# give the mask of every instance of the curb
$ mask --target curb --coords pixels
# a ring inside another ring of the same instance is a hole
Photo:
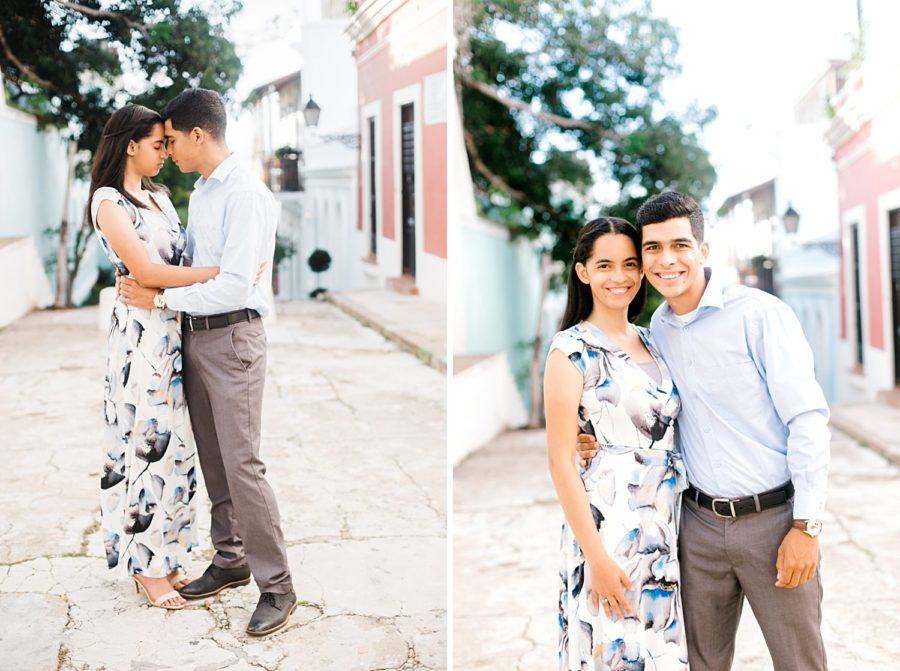
[[[833,414],[829,421],[829,425],[847,435],[857,442],[863,447],[876,453],[892,464],[900,467],[900,455],[896,449],[892,449],[878,440],[878,438],[872,435],[871,431],[867,431],[865,426],[861,426],[857,423],[853,423],[843,416],[836,416]]]
[[[372,316],[342,302],[331,294],[326,292],[321,298],[333,305],[365,326],[372,329],[407,352],[412,354],[428,366],[433,368],[442,374],[446,375],[446,362],[427,350],[418,345],[410,339],[396,332],[373,320]]]

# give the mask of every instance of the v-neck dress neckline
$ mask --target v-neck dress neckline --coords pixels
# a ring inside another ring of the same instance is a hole
[[[673,384],[671,376],[661,357],[654,349],[652,343],[639,326],[630,323],[631,328],[635,331],[649,352],[651,359],[646,362],[638,362],[626,351],[619,346],[609,335],[598,326],[587,320],[583,320],[576,327],[585,327],[584,331],[595,337],[599,345],[613,354],[623,359],[634,369],[638,371],[652,381],[658,387],[669,386]],[[653,375],[642,366],[653,362],[659,371],[660,379],[656,380]]]

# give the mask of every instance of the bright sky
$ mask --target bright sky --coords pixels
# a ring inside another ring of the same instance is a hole
[[[299,36],[300,2],[286,3],[282,0],[245,0],[243,11],[232,20],[229,33],[243,64],[243,73],[236,87],[234,99],[241,102],[256,86],[299,70],[302,64],[298,46]],[[249,113],[245,112],[239,118],[229,121],[228,146],[238,154],[249,155],[252,150],[252,125]]]
[[[668,20],[679,30],[681,77],[667,84],[664,93],[667,102],[677,111],[695,101],[702,107],[713,105],[718,108],[718,119],[707,127],[703,140],[718,170],[719,180],[708,204],[715,210],[728,195],[772,177],[767,168],[774,144],[774,129],[790,120],[795,103],[816,77],[824,71],[829,59],[847,59],[851,51],[850,35],[856,31],[856,0],[755,0],[751,2],[723,2],[719,0],[652,0],[654,11]]]
[[[299,52],[299,23],[301,15],[301,2],[286,3],[282,0],[252,0],[244,2],[244,10],[231,22],[230,33],[245,67],[237,88],[237,96],[240,100],[249,93],[254,87],[300,69],[301,63]]]

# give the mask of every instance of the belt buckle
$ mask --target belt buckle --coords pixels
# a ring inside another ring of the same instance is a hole
[[[737,516],[734,509],[734,501],[733,499],[718,497],[720,498],[712,498],[712,510],[716,516],[727,519],[732,518],[736,518]],[[719,513],[716,507],[716,502],[724,502],[728,503],[731,514],[727,515]]]
[[[189,331],[193,332],[194,331],[193,322],[193,317],[190,315],[186,315]]]

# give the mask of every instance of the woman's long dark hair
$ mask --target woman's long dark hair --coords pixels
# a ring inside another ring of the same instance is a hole
[[[630,238],[634,244],[640,264],[641,234],[628,220],[615,217],[602,217],[588,222],[581,230],[575,244],[572,263],[569,270],[568,282],[567,303],[560,326],[560,330],[568,329],[586,319],[593,309],[593,298],[590,286],[584,283],[578,278],[575,268],[577,263],[586,264],[593,252],[595,240],[606,234],[623,234]],[[646,279],[642,277],[639,290],[629,305],[627,314],[629,322],[634,322],[643,310],[646,303]]]
[[[129,104],[115,112],[105,124],[101,138],[94,155],[86,216],[90,219],[90,205],[95,191],[99,188],[108,186],[115,188],[137,207],[150,208],[147,204],[126,190],[124,186],[124,176],[128,145],[131,140],[136,142],[151,135],[155,125],[163,123],[161,116],[155,111],[140,105]],[[141,181],[143,189],[155,192],[169,192],[164,186],[155,183],[148,177],[143,177]]]

